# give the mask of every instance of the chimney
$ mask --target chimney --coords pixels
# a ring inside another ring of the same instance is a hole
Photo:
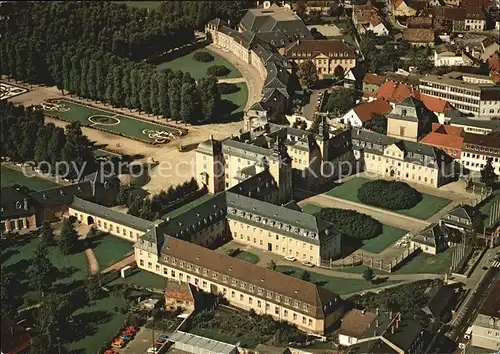
[[[211,133],[210,138],[210,140],[213,140],[213,135]]]
[[[391,326],[391,333],[394,334],[394,326]]]
[[[396,329],[399,328],[399,321],[400,320],[396,319],[395,324]]]
[[[300,43],[300,39],[297,39],[296,44],[297,45],[301,44]]]
[[[376,315],[378,318],[379,314],[379,309],[377,306],[376,311]]]
[[[380,327],[379,326],[379,320],[377,316],[376,321],[376,328]]]
[[[26,210],[27,212],[28,208],[28,199],[26,198],[24,198],[24,210]]]
[[[392,309],[389,313],[389,320],[392,320]]]

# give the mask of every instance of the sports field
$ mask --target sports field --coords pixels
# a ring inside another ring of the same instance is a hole
[[[45,111],[49,114],[68,121],[78,121],[84,126],[93,127],[107,131],[114,134],[130,137],[146,142],[152,143],[153,142],[159,143],[166,142],[169,137],[172,133],[176,133],[175,129],[170,128],[165,126],[139,120],[123,115],[100,109],[92,108],[67,100],[61,99],[61,100],[49,103],[44,105]]]

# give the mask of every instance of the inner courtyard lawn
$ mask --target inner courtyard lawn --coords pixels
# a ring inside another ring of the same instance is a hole
[[[8,167],[1,165],[1,177],[0,179],[1,183],[1,187],[5,187],[14,184],[19,184],[31,189],[38,191],[52,188],[61,186],[60,185],[52,181],[37,177],[30,177],[25,175],[20,171],[12,169]],[[31,170],[30,173],[34,173]]]
[[[340,295],[353,293],[365,290],[398,283],[398,281],[387,281],[377,284],[361,279],[350,279],[327,276],[322,274],[314,273],[314,269],[310,270],[306,270],[311,274],[311,280],[309,281],[316,284]],[[300,278],[304,271],[303,269],[294,267],[279,265],[276,270],[294,277]]]
[[[95,237],[89,240],[91,242],[91,246],[98,261],[100,270],[103,270],[115,263],[123,259],[128,254],[133,253],[133,243],[111,235],[107,234]]]
[[[409,231],[402,229],[398,228],[387,225],[383,225],[383,232],[378,236],[368,240],[363,240],[363,244],[361,249],[373,253],[379,253],[405,235]],[[310,214],[315,214],[321,211],[322,208],[314,204],[309,203],[302,206],[303,211]]]
[[[24,298],[24,306],[38,303],[41,299],[41,294],[28,286],[29,278],[26,270],[30,266],[39,242],[37,238],[31,238],[14,245],[2,249],[2,272],[11,272],[20,282],[23,291],[19,294]],[[83,251],[68,255],[64,255],[58,250],[57,246],[50,246],[48,249],[48,257],[57,269],[56,280],[53,286],[54,291],[60,293],[65,294],[83,284],[83,281],[88,275],[89,270],[87,258]]]
[[[156,67],[160,69],[168,68],[174,70],[180,70],[184,72],[189,72],[192,77],[197,80],[207,76],[206,70],[210,67],[216,65],[222,65],[226,67],[230,70],[229,74],[220,78],[237,78],[242,77],[241,73],[234,65],[224,58],[207,48],[200,48],[202,49],[197,49],[188,54],[160,64]],[[210,62],[200,62],[195,60],[193,56],[198,52],[209,52],[214,58],[214,60]]]
[[[171,219],[181,214],[210,199],[215,195],[210,194],[206,194],[196,199],[165,214],[162,218],[165,219],[167,216]]]
[[[260,260],[258,256],[250,252],[245,251],[241,251],[234,257],[246,261],[253,264],[257,264],[259,261]]]
[[[110,111],[88,107],[84,105],[62,99],[63,100],[59,100],[59,104],[64,104],[69,110],[64,112],[56,111],[45,111],[49,114],[71,122],[78,121],[84,126],[89,126],[97,128],[116,134],[135,138],[147,142],[153,142],[155,139],[148,136],[148,134],[144,134],[142,130],[155,131],[174,132],[175,130],[171,128],[149,122],[136,119]],[[107,125],[92,123],[88,118],[92,116],[100,116],[115,117],[114,121],[118,123],[114,125]]]
[[[401,210],[391,210],[394,212],[416,218],[425,220],[432,216],[451,202],[451,200],[428,194],[422,193],[422,200],[413,208]],[[364,184],[371,181],[370,179],[355,177],[330,190],[325,194],[335,197],[340,198],[359,203],[361,203],[357,197],[357,190]]]

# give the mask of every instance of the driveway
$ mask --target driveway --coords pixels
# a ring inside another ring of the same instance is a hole
[[[132,354],[147,353],[147,349],[151,346],[161,333],[144,327],[141,327],[135,338],[130,342],[128,344],[124,349],[115,350],[120,353],[128,353]]]

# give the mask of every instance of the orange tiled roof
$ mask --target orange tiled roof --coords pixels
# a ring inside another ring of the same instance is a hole
[[[411,95],[414,90],[411,86],[398,83],[391,81],[387,81],[375,92],[378,99],[382,98],[388,101],[393,103],[400,102],[404,99]]]
[[[432,132],[433,132],[446,135],[457,136],[462,136],[463,132],[463,128],[454,126],[437,123],[432,123]]]
[[[415,98],[419,99],[423,102],[427,109],[428,109],[433,112],[440,113],[444,113],[445,111],[453,109],[453,108],[449,102],[436,97],[428,96],[430,95],[421,94],[419,93],[418,95],[414,95]]]
[[[437,133],[436,132],[432,132],[424,136],[420,141],[420,143],[440,148],[446,148],[450,149],[461,150],[464,139],[463,137],[459,136],[450,135]]]
[[[374,101],[361,104],[353,108],[356,114],[362,122],[370,121],[373,117],[373,114],[377,114],[384,115],[389,113],[392,109],[391,105],[386,101],[382,99],[379,99]]]
[[[381,98],[393,103],[398,103],[410,96],[422,101],[426,107],[428,109],[433,112],[441,113],[454,108],[447,101],[420,93],[413,88],[412,86],[392,81],[387,81],[375,92],[377,98]]]
[[[386,76],[368,73],[364,76],[363,81],[363,83],[377,85],[383,85],[386,80]]]

